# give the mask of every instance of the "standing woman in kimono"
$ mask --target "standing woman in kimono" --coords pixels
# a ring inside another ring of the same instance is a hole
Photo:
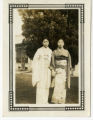
[[[66,98],[66,85],[69,89],[70,87],[70,77],[71,61],[71,57],[68,51],[69,50],[64,49],[64,42],[61,38],[58,42],[58,47],[57,49],[53,51],[51,64],[52,66],[52,74],[54,78],[52,85],[54,85],[54,89],[52,99],[52,101],[50,102],[54,103],[59,104],[57,103],[65,104]]]
[[[51,81],[51,71],[49,67],[50,67],[50,66],[52,51],[48,46],[49,45],[49,41],[46,39],[44,39],[43,42],[43,46],[37,50],[34,56],[32,66],[32,85],[35,86],[36,84],[36,104],[48,104],[49,89]]]

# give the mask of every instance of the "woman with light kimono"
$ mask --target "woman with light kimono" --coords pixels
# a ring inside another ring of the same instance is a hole
[[[58,47],[57,49],[53,51],[51,64],[52,68],[52,77],[53,75],[52,85],[50,86],[54,87],[53,95],[52,97],[52,101],[50,102],[58,104],[59,103],[64,104],[66,100],[66,89],[67,87],[70,88],[70,77],[71,61],[71,57],[68,51],[69,50],[64,49],[64,42],[61,38],[58,42]]]
[[[51,72],[49,66],[50,68],[50,66],[52,51],[48,46],[49,45],[49,41],[46,39],[44,39],[43,42],[43,47],[39,48],[36,52],[33,59],[32,68],[32,85],[35,86],[36,84],[36,104],[48,104],[49,89],[51,81]]]

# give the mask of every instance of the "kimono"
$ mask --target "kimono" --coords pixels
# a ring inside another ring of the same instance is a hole
[[[49,69],[50,65],[52,52],[50,48],[49,48],[42,47],[38,49],[34,56],[32,66],[32,85],[35,86],[36,84],[36,104],[46,104],[48,103],[49,89],[51,81],[51,70]]]
[[[66,89],[67,87],[70,88],[70,75],[71,61],[71,57],[68,51],[64,49],[61,49],[60,51],[59,47],[57,50],[53,51],[51,65],[53,69],[54,70],[51,70],[55,72],[55,76],[53,81],[54,87],[54,91],[52,97],[52,101],[50,101],[57,104],[59,103],[64,104],[66,99]]]

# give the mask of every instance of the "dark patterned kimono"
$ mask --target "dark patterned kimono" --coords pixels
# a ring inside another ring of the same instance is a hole
[[[52,73],[53,71],[55,72],[54,83],[54,90],[52,98],[52,102],[57,104],[58,103],[63,103],[63,104],[65,103],[66,95],[66,85],[69,89],[70,87],[70,75],[71,61],[71,57],[67,49],[66,51],[64,48],[62,49],[57,48],[55,51],[53,51],[51,64],[52,68]]]

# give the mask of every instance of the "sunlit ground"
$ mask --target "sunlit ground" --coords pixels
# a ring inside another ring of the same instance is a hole
[[[19,104],[35,104],[36,102],[36,87],[32,87],[31,74],[32,73],[27,73],[24,72],[16,74],[16,103]],[[78,77],[74,77],[72,78],[71,79],[71,89],[69,90],[67,90],[67,94],[66,101],[67,104],[72,103],[70,104],[77,103],[78,103]],[[50,89],[49,99],[49,103],[51,103],[51,97],[53,92],[53,88]]]

